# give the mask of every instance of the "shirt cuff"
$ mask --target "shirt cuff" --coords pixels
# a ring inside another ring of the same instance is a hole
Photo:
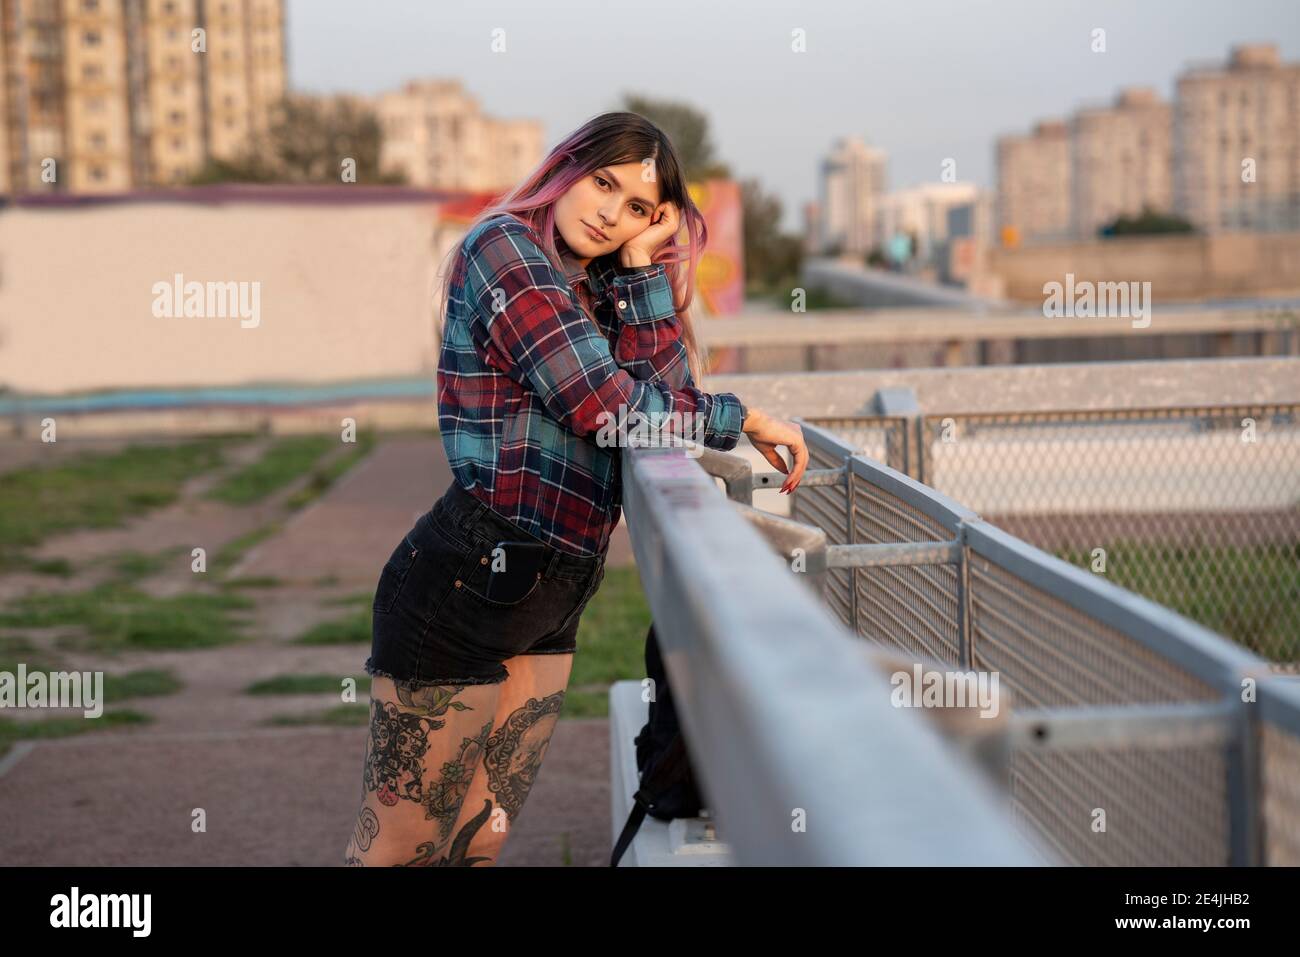
[[[724,451],[730,451],[738,444],[741,434],[741,426],[744,416],[743,406],[736,395],[729,393],[720,393],[712,395],[713,401],[706,427],[704,446]]]
[[[676,316],[672,289],[665,264],[653,264],[645,267],[615,267],[616,273],[611,281],[607,294],[618,318],[626,324],[662,321]]]

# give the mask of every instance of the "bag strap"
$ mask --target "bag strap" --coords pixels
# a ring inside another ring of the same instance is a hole
[[[648,811],[654,808],[656,798],[670,787],[687,777],[691,771],[683,736],[678,732],[671,740],[661,759],[653,765],[643,779],[640,787],[634,795],[634,806],[613,850],[610,866],[615,868],[638,831]]]
[[[614,847],[611,858],[610,867],[617,867],[619,861],[637,833],[646,815],[648,807],[642,791],[638,790],[634,798],[634,806]]]

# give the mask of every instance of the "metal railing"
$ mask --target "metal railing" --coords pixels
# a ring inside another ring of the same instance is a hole
[[[886,464],[955,499],[1008,532],[1074,564],[1105,573],[1106,578],[1228,636],[1287,671],[1300,668],[1300,403],[982,414],[923,414],[892,427],[887,445],[879,439],[882,416],[809,419],[814,424],[837,435],[857,453]]]
[[[1018,539],[933,489],[857,453],[857,445],[806,423],[816,484],[794,494],[792,517],[823,529],[828,541],[825,602],[856,634],[902,653],[1001,677],[1014,708],[1010,784],[1016,815],[1064,860],[1081,864],[1248,864],[1291,860],[1300,841],[1300,702],[1288,679],[1270,675],[1269,662],[1197,624]]]
[[[1014,865],[1040,863],[1050,855],[1014,825],[1004,794],[932,723],[890,705],[890,686],[875,654],[841,627],[818,598],[814,582],[794,574],[759,531],[773,532],[782,553],[826,551],[823,532],[737,507],[681,449],[624,449],[622,467],[625,509],[634,551],[695,768],[719,833],[740,864],[895,865],[972,864]],[[737,497],[741,475],[730,478]]]

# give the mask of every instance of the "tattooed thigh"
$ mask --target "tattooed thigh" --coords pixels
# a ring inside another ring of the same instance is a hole
[[[406,687],[377,676],[373,679],[369,735],[363,769],[363,801],[344,858],[349,865],[377,863],[377,857],[392,863],[439,863],[438,854],[444,850],[490,735],[499,689],[494,685]]]
[[[522,706],[514,710],[487,740],[484,758],[489,789],[512,823],[518,814],[538,774],[564,699],[564,690],[540,698],[531,698]]]

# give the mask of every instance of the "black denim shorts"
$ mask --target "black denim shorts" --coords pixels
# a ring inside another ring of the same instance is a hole
[[[574,653],[580,615],[604,577],[604,555],[583,557],[545,546],[535,585],[518,601],[502,602],[486,598],[494,547],[502,541],[536,542],[535,538],[454,483],[397,544],[379,576],[373,606],[372,648],[364,671],[415,687],[448,684],[491,684],[510,676],[502,661],[515,655]]]

